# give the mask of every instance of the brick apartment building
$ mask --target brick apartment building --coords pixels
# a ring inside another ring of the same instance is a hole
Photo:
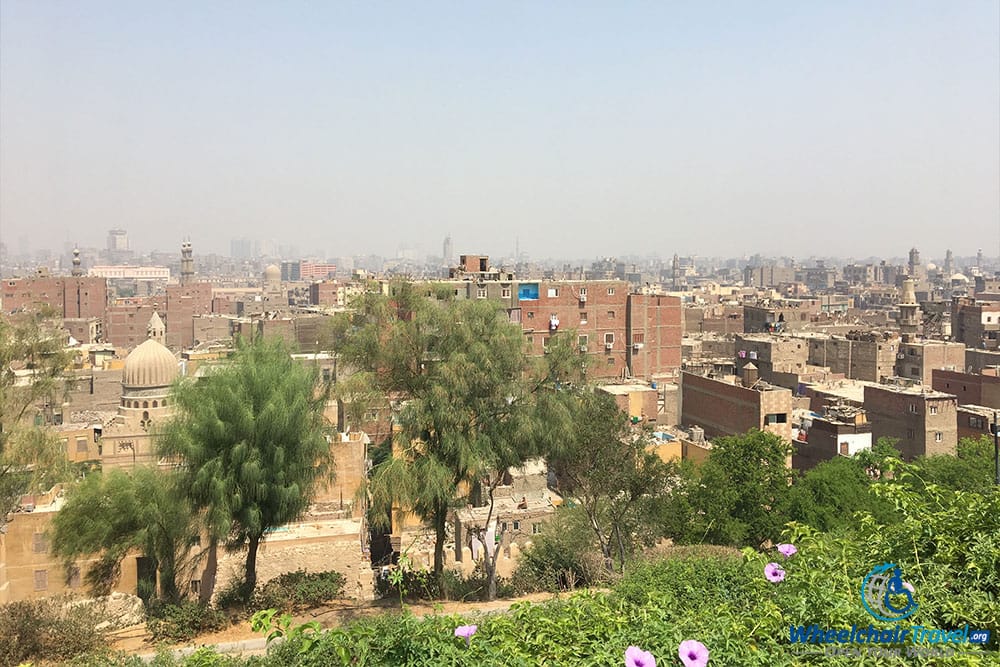
[[[958,405],[972,405],[995,409],[1000,409],[1000,370],[995,367],[983,369],[981,374],[968,373],[936,369],[932,370],[932,388],[936,391],[953,394],[957,397]]]
[[[936,391],[885,385],[881,386],[865,385],[864,390],[864,406],[872,425],[872,441],[885,437],[894,439],[904,458],[910,460],[920,455],[955,454],[957,443],[957,399],[955,395]]]
[[[917,381],[930,387],[932,383],[932,373],[934,369],[960,370],[964,367],[965,357],[965,346],[961,343],[925,340],[917,342],[902,342],[898,348],[895,370],[895,375],[899,377]]]
[[[840,455],[851,456],[864,449],[870,448],[872,444],[872,428],[863,409],[848,405],[836,405],[826,408],[822,416],[810,418],[805,440],[800,439],[795,442],[796,451],[793,455],[793,468],[800,470],[807,470],[825,461]]]
[[[53,309],[63,318],[103,318],[108,302],[107,279],[98,277],[66,276],[38,276],[27,278],[2,280],[2,307],[4,312],[9,313],[22,310],[49,307]]]
[[[954,340],[972,348],[990,350],[998,350],[998,334],[1000,334],[1000,302],[979,300],[966,297],[954,297],[951,304],[951,329]]]
[[[681,423],[686,426],[697,426],[703,428],[706,436],[711,437],[742,434],[751,429],[756,429],[773,433],[791,442],[792,393],[789,389],[776,387],[754,380],[751,365],[744,367],[744,377],[741,383],[728,382],[687,372],[681,372]]]
[[[815,366],[828,367],[832,373],[843,375],[847,378],[873,382],[877,382],[894,375],[900,341],[897,335],[874,332],[852,332],[844,336],[816,336],[808,338],[808,363]]]
[[[166,288],[166,297],[164,315],[166,327],[166,345],[173,350],[191,347],[195,338],[193,318],[197,315],[207,315],[212,313],[213,301],[212,284],[203,282],[198,282],[181,285],[171,285]]]

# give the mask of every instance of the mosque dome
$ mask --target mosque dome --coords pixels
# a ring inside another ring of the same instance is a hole
[[[168,349],[154,339],[148,339],[133,350],[127,357],[124,365],[122,382],[125,387],[134,388],[153,388],[169,386],[178,375],[178,367],[176,358]]]
[[[938,268],[936,264],[932,262],[927,264],[927,270],[930,271],[934,271]]]
[[[961,282],[965,283],[969,282],[968,277],[961,273],[956,273],[951,276],[950,280],[953,282]]]
[[[279,267],[273,264],[267,266],[264,270],[264,279],[267,281],[280,281],[281,276],[281,272]]]

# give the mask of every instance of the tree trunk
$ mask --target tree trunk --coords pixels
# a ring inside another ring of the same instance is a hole
[[[202,573],[199,594],[199,599],[201,603],[208,604],[213,596],[218,565],[217,558],[218,540],[212,537],[210,540],[206,564]]]
[[[248,599],[253,593],[256,586],[257,577],[256,568],[257,553],[260,542],[260,535],[250,537],[249,541],[245,567],[245,574],[244,591]]]
[[[440,581],[444,566],[444,547],[447,516],[447,507],[439,504],[434,521],[435,533],[434,562],[434,568],[433,573],[436,580]]]

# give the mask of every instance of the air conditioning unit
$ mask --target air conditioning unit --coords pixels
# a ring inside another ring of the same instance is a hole
[[[633,350],[636,351],[643,349],[644,345],[643,343],[634,343],[633,346]]]
[[[586,353],[588,350],[588,346],[586,345],[580,345],[579,347],[579,351],[582,353]]]
[[[901,360],[904,359],[905,359],[906,355],[902,352],[897,354],[897,359]]]
[[[582,303],[586,303],[587,301],[587,296],[586,294],[583,294],[579,295],[579,302]]]
[[[613,342],[605,342],[605,349],[610,351],[611,350],[613,349]]]

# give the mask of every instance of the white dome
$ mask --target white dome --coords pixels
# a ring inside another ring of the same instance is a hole
[[[953,282],[969,282],[969,280],[964,274],[956,273],[951,276],[950,280]]]
[[[137,347],[127,356],[124,366],[122,380],[123,386],[133,388],[145,388],[168,387],[178,375],[177,360],[168,349],[158,342],[152,339],[148,339]]]
[[[267,266],[264,270],[264,279],[269,281],[280,280],[281,274],[280,268],[273,264]]]

